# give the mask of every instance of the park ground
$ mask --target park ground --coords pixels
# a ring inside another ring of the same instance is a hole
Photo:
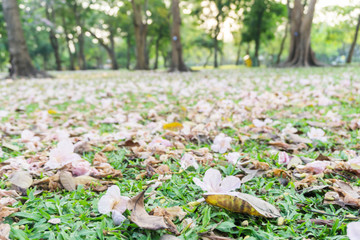
[[[169,230],[150,230],[139,227],[128,218],[132,214],[128,209],[123,213],[126,218],[120,225],[115,225],[110,214],[101,214],[98,209],[99,200],[111,185],[118,185],[122,196],[134,197],[145,189],[145,210],[156,215],[155,209],[177,209],[172,219],[180,239],[305,239],[346,239],[347,224],[359,220],[359,165],[356,161],[359,148],[360,110],[360,67],[284,69],[252,68],[205,70],[188,73],[168,73],[164,71],[88,71],[52,73],[55,79],[5,80],[0,82],[0,130],[2,142],[0,154],[0,189],[11,189],[12,174],[25,170],[30,173],[33,182],[24,189],[17,186],[19,196],[10,194],[7,206],[13,213],[3,219],[10,227],[10,239],[158,239],[165,234],[169,234]],[[273,205],[280,211],[281,217],[272,218],[258,217],[232,212],[203,202],[196,203],[204,191],[192,181],[194,177],[202,179],[209,168],[220,170],[222,177],[235,176],[243,181],[238,191],[255,196]],[[40,182],[66,169],[74,175],[81,175],[68,166],[45,168],[50,153],[64,136],[76,145],[75,151],[97,171],[89,173],[92,178],[85,178],[85,184],[77,184],[75,189],[67,187],[58,179]],[[213,145],[217,136],[231,139],[230,146],[223,145],[225,153]],[[95,161],[108,162],[111,166],[105,174],[100,174]],[[185,153],[197,162],[184,162]],[[229,156],[237,156],[235,160]]]

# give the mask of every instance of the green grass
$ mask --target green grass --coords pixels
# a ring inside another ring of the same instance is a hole
[[[77,119],[67,127],[71,129],[81,126],[94,131],[100,136],[106,136],[128,127],[123,124],[101,124],[100,121],[120,110],[126,113],[140,113],[143,117],[140,125],[157,121],[146,116],[150,109],[156,109],[161,119],[166,121],[167,115],[180,114],[182,105],[189,109],[202,99],[207,100],[213,107],[221,100],[230,99],[236,104],[242,104],[241,91],[253,91],[259,94],[279,92],[295,94],[299,91],[323,91],[332,82],[336,85],[339,96],[335,95],[329,98],[338,102],[328,106],[302,105],[302,101],[292,105],[266,106],[258,117],[269,117],[280,122],[274,128],[273,133],[279,133],[289,122],[301,132],[300,136],[305,137],[310,128],[308,121],[329,122],[324,116],[330,110],[339,114],[345,123],[342,129],[349,134],[350,138],[345,138],[332,129],[324,129],[330,140],[326,143],[315,142],[295,155],[315,158],[321,153],[342,159],[346,157],[344,150],[353,149],[358,143],[358,131],[350,131],[346,126],[353,118],[350,114],[360,114],[360,99],[354,89],[345,88],[342,84],[350,75],[353,79],[354,84],[360,85],[358,68],[275,69],[235,68],[227,66],[222,70],[206,70],[194,73],[190,76],[178,74],[170,76],[166,73],[153,72],[149,73],[100,71],[57,74],[56,80],[33,80],[33,94],[42,92],[46,84],[50,88],[60,87],[59,94],[67,94],[66,80],[76,84],[81,98],[75,101],[71,100],[72,94],[54,97],[60,101],[49,105],[52,95],[38,102],[29,98],[31,91],[15,97],[14,107],[24,106],[24,111],[13,112],[1,121],[2,126],[7,122],[22,129],[30,129],[40,120],[38,112],[53,109],[60,112],[49,116],[49,129],[60,126],[70,119]],[[323,205],[326,189],[304,194],[295,190],[295,180],[291,180],[287,186],[283,186],[278,178],[270,176],[257,177],[242,185],[239,191],[254,195],[272,204],[278,208],[285,220],[283,225],[278,225],[278,219],[261,218],[235,213],[203,203],[192,209],[188,204],[202,197],[200,188],[193,183],[193,177],[202,178],[209,166],[205,165],[196,170],[191,168],[179,172],[179,159],[171,157],[164,164],[168,165],[173,173],[170,179],[166,181],[156,190],[156,194],[145,200],[145,206],[148,211],[157,206],[164,207],[181,206],[194,223],[194,227],[187,229],[179,219],[173,221],[181,234],[179,239],[199,239],[200,234],[215,230],[216,234],[236,239],[346,239],[346,224],[350,222],[346,215],[359,216],[359,209],[349,207],[343,208],[336,205]],[[115,226],[110,216],[100,214],[97,209],[97,204],[102,194],[79,186],[75,192],[59,191],[37,193],[36,189],[28,189],[27,196],[22,196],[14,206],[21,210],[7,217],[4,222],[11,225],[10,239],[159,239],[167,230],[153,231],[139,228],[128,219],[119,226]],[[157,173],[150,178],[136,179],[144,170],[137,168],[144,160],[134,157],[130,148],[120,147],[115,151],[106,153],[110,163],[114,168],[122,171],[124,177],[113,181],[119,187],[123,196],[133,197],[148,186],[148,181],[155,180],[159,177]],[[220,131],[233,138],[232,149],[243,153],[249,158],[268,163],[271,168],[285,168],[277,163],[277,156],[270,153],[269,139],[249,139],[242,145],[238,141],[244,127],[251,125],[251,117],[244,115],[241,119],[231,116],[225,116],[235,123],[233,127],[216,128]],[[241,174],[240,170],[231,165],[224,164],[224,155],[213,153],[215,168],[220,170],[224,176]],[[22,84],[30,88],[28,81],[12,82],[2,87],[6,96],[0,97],[0,105],[6,104],[11,93],[15,94]],[[117,102],[112,109],[103,109],[98,101],[109,91]],[[292,82],[315,78],[326,79],[323,85],[317,84],[301,86]],[[238,91],[222,93],[215,88],[216,81],[233,86]],[[200,142],[185,142],[186,149],[210,148],[210,143]],[[9,158],[25,154],[25,147],[19,153],[3,147],[4,155],[0,162]],[[323,226],[312,223],[310,219],[333,220],[333,226]],[[96,144],[95,151],[85,154],[81,157],[91,162],[96,151],[99,151],[104,144]],[[323,175],[318,181],[325,181],[331,178],[346,180],[340,175]],[[0,188],[9,188],[5,174],[0,180]],[[13,142],[20,136],[13,134],[5,136],[6,141]],[[62,223],[53,225],[47,222],[50,218],[60,218]],[[129,85],[133,81],[141,81],[136,84],[143,87],[137,91]],[[360,187],[360,178],[352,178],[349,183]],[[167,95],[166,103],[159,102],[155,97]],[[311,114],[309,119],[297,117],[305,112]],[[195,121],[193,117],[188,115],[180,120]],[[262,105],[260,101],[257,106],[250,106],[251,110]],[[177,88],[176,84],[184,81],[182,87]],[[50,146],[55,144],[47,141],[44,146]],[[164,133],[162,129],[151,137]],[[29,117],[25,120],[21,120],[24,113]],[[345,143],[338,143],[337,138],[341,138]],[[93,87],[93,92],[86,92],[90,89],[89,84]],[[19,102],[25,99],[31,99],[26,103]],[[181,92],[185,87],[189,93]],[[93,96],[96,100],[92,101],[88,96]],[[353,100],[344,96],[355,96]],[[124,216],[131,215],[128,210]]]

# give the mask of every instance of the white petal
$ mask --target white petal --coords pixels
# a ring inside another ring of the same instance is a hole
[[[210,168],[212,169],[210,169],[207,170],[204,176],[204,180],[203,178],[204,183],[207,187],[209,192],[218,192],[221,181],[221,174],[219,170]]]
[[[106,195],[110,195],[113,198],[117,200],[120,199],[121,194],[120,191],[119,187],[116,185],[112,185],[114,186],[109,187],[107,191]]]
[[[115,200],[110,195],[106,194],[99,200],[98,205],[98,211],[103,214],[106,214],[111,212],[112,211]]]
[[[57,148],[61,150],[64,153],[73,153],[74,151],[74,145],[72,143],[70,139],[65,139],[67,140],[63,140],[58,143]]]
[[[350,239],[351,240],[360,240],[360,222],[352,222],[347,225],[347,235]]]
[[[220,188],[220,192],[226,193],[227,192],[231,192],[229,191],[235,190],[241,187],[241,183],[240,179],[234,176],[227,176],[221,183]]]
[[[193,179],[194,183],[198,186],[204,191],[209,191],[208,187],[199,179],[195,177]]]
[[[119,200],[118,199],[118,203],[113,207],[114,211],[116,211],[120,213],[123,213],[127,208],[128,202],[130,199],[130,198],[122,196],[121,196]]]
[[[123,213],[114,210],[113,212],[112,210],[112,218],[114,222],[115,225],[119,225],[124,221],[126,220],[126,217],[121,214]]]

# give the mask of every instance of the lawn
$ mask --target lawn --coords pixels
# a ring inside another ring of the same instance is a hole
[[[183,74],[151,71],[91,71],[54,73],[56,79],[0,81],[0,135],[2,140],[0,151],[0,214],[0,230],[10,226],[9,239],[157,239],[166,234],[177,234],[179,239],[336,239],[347,239],[347,223],[360,221],[360,161],[358,157],[360,120],[360,67],[340,68],[282,69],[250,68],[207,70]],[[232,212],[202,201],[204,191],[194,181],[194,177],[202,180],[209,169],[218,169],[223,177],[233,176],[241,181],[241,186],[235,191],[252,195],[269,203],[279,210],[281,216],[270,218]],[[130,216],[135,212],[128,209],[123,212],[124,219],[118,225],[113,221],[114,214],[99,213],[99,201],[113,184],[118,186],[122,196],[133,198],[145,190],[145,209],[148,213],[165,218],[167,224],[176,228],[155,230],[139,227]]]

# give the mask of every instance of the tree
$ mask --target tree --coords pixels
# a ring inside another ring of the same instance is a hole
[[[59,52],[59,45],[58,40],[55,33],[55,27],[56,29],[55,20],[55,14],[54,1],[47,0],[45,4],[45,9],[46,17],[49,22],[50,27],[49,36],[50,42],[53,49],[54,55],[55,56],[56,68],[58,71],[62,70],[60,53]]]
[[[181,20],[180,9],[179,4],[179,0],[172,0],[171,10],[172,14],[172,28],[171,35],[172,55],[172,59],[170,71],[188,71],[189,69],[185,64],[183,60],[182,51],[181,36],[180,32]]]
[[[32,63],[27,47],[25,39],[23,30],[21,25],[20,14],[19,8],[16,0],[3,0],[2,2],[4,17],[6,24],[10,57],[11,68],[10,73],[10,77],[14,78],[19,77],[49,77],[49,75],[44,72],[39,71],[35,69]]]
[[[352,59],[352,58],[356,44],[358,36],[358,34],[360,26],[360,16],[359,14],[358,19],[355,32],[353,41],[350,48],[347,58],[346,63],[351,63]]]
[[[254,61],[254,65],[260,65],[259,58],[259,52],[260,48],[261,40],[269,40],[274,38],[274,32],[276,31],[276,27],[285,15],[286,11],[286,6],[280,3],[270,0],[254,0],[250,7],[250,11],[245,11],[244,24],[246,27],[242,34],[243,41],[248,42],[255,41]]]
[[[91,17],[89,18],[89,22],[88,24],[93,27],[87,27],[86,30],[90,33],[92,37],[98,41],[98,42],[107,52],[111,62],[111,68],[116,71],[119,67],[116,56],[115,47],[115,36],[118,30],[118,20],[116,14],[113,13],[116,12],[116,7],[117,1],[94,1],[94,3],[99,4],[106,7],[107,11],[92,11]],[[106,37],[102,37],[98,36],[97,31],[101,31],[105,36],[104,32],[107,33]]]
[[[137,60],[135,69],[140,70],[148,70],[149,68],[146,56],[147,56],[146,40],[148,28],[147,20],[147,15],[146,13],[148,4],[148,0],[131,0],[132,5],[133,9],[133,21],[135,33],[136,47],[136,60]],[[143,5],[144,11],[142,8]]]
[[[321,66],[322,64],[317,61],[314,53],[311,47],[311,29],[315,10],[316,0],[310,0],[310,1],[307,7],[307,13],[304,12],[305,8],[305,4],[302,4],[301,0],[294,0],[294,7],[290,8],[288,4],[288,9],[290,12],[290,37],[291,35],[290,44],[289,55],[287,61],[282,65],[285,66],[306,67],[307,66]]]
[[[194,15],[198,16],[198,17],[202,25],[209,25],[206,23],[214,21],[214,24],[210,27],[209,31],[212,37],[214,44],[213,43],[214,49],[214,67],[217,68],[218,66],[218,55],[220,51],[221,53],[220,42],[219,37],[221,28],[228,17],[231,11],[237,12],[240,5],[240,0],[214,0],[200,1],[196,1],[197,6],[193,12]]]

